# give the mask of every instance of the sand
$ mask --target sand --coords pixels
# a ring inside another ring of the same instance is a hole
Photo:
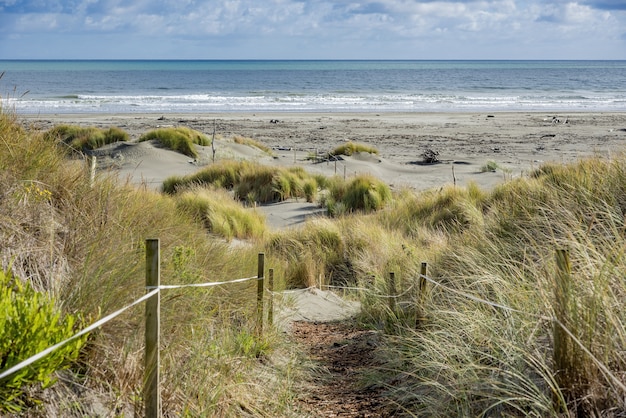
[[[546,162],[568,163],[590,156],[609,157],[623,152],[626,139],[626,113],[581,113],[559,114],[535,112],[490,113],[272,113],[248,114],[238,113],[216,114],[72,114],[20,116],[24,124],[42,130],[64,123],[102,127],[116,126],[126,130],[134,141],[143,133],[158,127],[187,126],[211,136],[216,131],[216,159],[245,159],[267,164],[286,166],[299,165],[311,172],[349,177],[358,174],[369,173],[388,183],[393,189],[408,188],[419,190],[439,188],[447,184],[466,185],[471,181],[486,189],[526,174]],[[212,147],[200,147],[200,157],[195,161],[183,155],[160,148],[152,142],[136,143],[131,142],[98,151],[99,170],[114,173],[134,184],[159,189],[164,179],[170,176],[190,174],[212,163]],[[270,227],[287,227],[297,225],[320,210],[316,206],[302,202],[284,202],[263,207]],[[363,143],[379,149],[379,155],[359,154],[333,162],[314,162],[311,157],[328,151],[348,141]],[[233,143],[231,138],[237,135],[254,139],[273,149],[272,156],[248,146]],[[438,164],[424,164],[425,151],[437,152]],[[498,166],[495,172],[484,171],[483,167],[492,161]]]

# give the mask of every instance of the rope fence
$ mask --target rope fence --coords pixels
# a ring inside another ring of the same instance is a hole
[[[419,284],[419,310],[423,311],[427,283],[448,292],[454,293],[469,300],[509,312],[552,322],[556,325],[554,333],[555,361],[555,376],[559,376],[558,371],[569,366],[559,362],[559,356],[566,356],[558,352],[558,347],[567,347],[566,343],[562,341],[565,336],[575,343],[592,360],[608,381],[610,381],[626,395],[626,385],[579,340],[565,325],[566,317],[559,318],[558,311],[556,316],[552,317],[544,315],[526,312],[500,303],[493,302],[453,288],[433,279],[426,274],[427,263],[422,263],[421,271],[418,276]],[[415,283],[411,284],[402,294],[396,294],[394,273],[390,273],[388,287],[391,294],[381,294],[366,288],[356,287],[325,285],[327,288],[362,291],[376,297],[389,299],[390,307],[393,313],[395,307],[395,300],[408,294],[415,288]],[[565,286],[564,281],[569,280],[570,274],[570,268],[567,253],[562,250],[557,250],[557,288]],[[555,304],[566,306],[567,300],[560,300],[557,294]]]
[[[1,372],[0,376],[1,380],[25,368],[74,340],[102,326],[138,304],[146,302],[145,321],[145,337],[144,402],[146,417],[161,417],[161,408],[159,374],[160,362],[159,358],[160,334],[160,290],[192,288],[205,288],[253,281],[257,281],[257,316],[256,331],[259,336],[263,331],[264,293],[269,292],[268,322],[271,326],[273,319],[274,271],[269,268],[269,282],[266,290],[264,272],[264,253],[258,253],[258,271],[256,276],[226,281],[173,285],[160,285],[160,244],[158,239],[147,239],[146,244],[146,294],[120,309],[104,317],[66,339]],[[558,357],[564,354],[559,352],[559,347],[568,347],[564,338],[570,339],[592,360],[608,381],[610,381],[626,395],[626,385],[579,340],[565,325],[568,321],[566,314],[560,311],[558,305],[565,306],[568,301],[561,299],[557,289],[565,287],[570,276],[569,261],[566,251],[558,250],[557,255],[557,284],[555,292],[555,317],[525,312],[502,304],[493,302],[453,288],[435,280],[427,275],[427,263],[422,263],[420,274],[417,277],[417,283],[413,283],[399,295],[396,290],[395,274],[390,272],[387,286],[389,293],[383,294],[366,288],[325,285],[328,289],[338,289],[362,291],[375,297],[388,300],[390,311],[395,312],[397,300],[413,292],[418,286],[417,303],[419,315],[416,321],[422,321],[428,283],[445,291],[457,294],[469,300],[502,310],[552,322],[556,325],[554,329],[554,337],[555,377],[558,379],[561,370],[570,366]],[[566,382],[558,382],[560,388]]]
[[[141,303],[146,302],[145,324],[146,328],[144,395],[145,399],[145,417],[161,417],[161,407],[159,383],[160,302],[160,296],[161,290],[192,288],[203,288],[255,281],[259,283],[257,287],[257,311],[260,315],[257,319],[257,332],[262,333],[263,317],[264,269],[264,254],[260,252],[258,260],[258,275],[254,276],[226,281],[199,283],[179,285],[160,285],[160,244],[158,239],[147,239],[146,244],[146,294],[118,310],[102,318],[66,339],[53,345],[5,370],[0,373],[0,380],[12,375],[38,361],[72,341],[93,331],[114,319],[129,309]],[[271,308],[267,319],[272,323]],[[270,281],[270,291],[273,291],[273,283]],[[270,268],[270,274],[273,280],[273,270]]]

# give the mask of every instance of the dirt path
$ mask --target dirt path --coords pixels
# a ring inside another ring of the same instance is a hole
[[[360,380],[361,372],[374,370],[380,364],[376,357],[376,350],[380,343],[379,337],[375,331],[359,329],[349,319],[339,322],[315,322],[297,321],[292,324],[291,329],[294,340],[304,346],[310,359],[318,367],[309,382],[304,385],[304,392],[298,400],[300,409],[312,416],[321,417],[389,417],[394,416],[389,400],[385,398],[384,388],[377,386],[364,386]]]

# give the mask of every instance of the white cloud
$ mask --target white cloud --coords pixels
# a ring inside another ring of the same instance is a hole
[[[278,49],[299,58],[306,58],[308,54],[326,54],[327,58],[340,57],[391,58],[388,54],[397,53],[399,58],[413,58],[412,51],[427,53],[429,44],[435,45],[432,54],[439,56],[445,51],[446,57],[465,56],[473,52],[480,58],[490,58],[500,44],[507,54],[514,55],[515,49],[531,41],[549,48],[548,42],[557,41],[573,45],[578,41],[603,47],[589,50],[589,58],[610,44],[622,59],[626,57],[623,34],[626,23],[626,10],[621,11],[617,0],[473,0],[441,1],[389,0],[369,1],[347,0],[268,0],[261,3],[257,0],[139,0],[130,2],[122,0],[77,0],[73,3],[44,0],[29,2],[14,0],[0,0],[0,26],[0,52],[4,56],[12,55],[11,39],[34,39],[55,34],[94,35],[93,42],[102,34],[111,34],[100,42],[120,36],[146,42],[158,41],[163,49],[187,56],[206,54],[208,49],[197,45],[218,45],[220,50],[245,58],[253,55],[275,57]],[[29,46],[33,54],[55,46],[33,43]],[[109,45],[109,49],[122,51],[123,45]],[[58,45],[59,51],[67,50],[67,45]],[[62,37],[54,36],[55,42],[62,42]],[[24,43],[14,46],[23,50]],[[136,47],[128,42],[127,48]]]

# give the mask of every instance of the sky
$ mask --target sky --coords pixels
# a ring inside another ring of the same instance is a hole
[[[385,0],[373,1],[339,0],[0,0],[0,59],[626,59],[626,0]]]

